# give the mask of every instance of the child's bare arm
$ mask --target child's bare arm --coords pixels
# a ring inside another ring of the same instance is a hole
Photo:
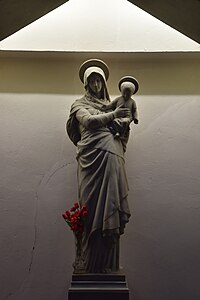
[[[107,104],[102,105],[102,109],[106,111],[109,110],[115,110],[117,106],[117,99],[114,100]]]

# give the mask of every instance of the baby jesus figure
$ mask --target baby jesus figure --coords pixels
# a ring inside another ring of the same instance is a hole
[[[106,105],[103,105],[103,109],[107,111],[108,110],[115,110],[117,106],[118,107],[129,108],[131,112],[131,116],[127,118],[115,118],[112,122],[109,127],[110,129],[113,133],[116,139],[118,137],[125,141],[125,145],[128,141],[130,128],[130,124],[132,121],[136,124],[138,124],[138,117],[137,108],[135,100],[130,97],[137,92],[139,87],[139,85],[136,79],[130,76],[126,76],[121,78],[118,85],[121,92],[121,96],[118,97]]]

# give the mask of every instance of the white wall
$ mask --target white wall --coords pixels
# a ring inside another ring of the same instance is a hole
[[[69,0],[68,2],[7,38],[0,43],[0,49],[5,50],[64,51],[127,51],[131,52],[140,51],[150,52],[157,51],[200,51],[200,45],[177,31],[126,0]]]
[[[199,238],[200,222],[199,186],[200,168],[199,164],[200,96],[199,78],[200,72],[200,62],[198,57],[188,57],[164,55],[139,56],[132,54],[106,54],[96,53],[95,56],[104,59],[110,67],[111,74],[108,84],[112,98],[118,94],[117,82],[121,76],[129,74],[135,76],[140,81],[140,91],[135,97],[140,115],[140,122],[138,126],[132,124],[131,135],[126,156],[127,171],[130,188],[129,199],[132,215],[121,244],[121,260],[128,282],[131,295],[135,295],[134,300],[189,300],[198,300],[200,295],[199,280],[199,249],[200,245]],[[0,190],[1,220],[0,233],[1,237],[0,280],[1,299],[18,300],[47,299],[51,300],[67,298],[67,289],[70,285],[74,247],[72,234],[66,226],[61,216],[64,210],[70,207],[76,198],[76,171],[75,148],[65,134],[65,124],[71,103],[84,92],[78,78],[78,66],[93,54],[81,54],[45,55],[41,57],[36,54],[0,59],[0,107],[0,133],[1,171]]]

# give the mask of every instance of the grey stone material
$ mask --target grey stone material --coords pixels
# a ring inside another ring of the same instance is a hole
[[[118,118],[130,118],[131,112],[129,108],[119,106],[112,110],[106,111],[102,108],[110,103],[110,99],[106,83],[109,75],[109,69],[105,63],[97,59],[91,59],[82,64],[79,73],[80,78],[84,85],[85,89],[85,94],[81,99],[77,99],[72,105],[67,123],[67,132],[71,140],[77,148],[77,160],[78,168],[77,172],[78,188],[78,195],[80,206],[84,205],[87,207],[88,213],[84,223],[84,230],[81,239],[81,249],[76,257],[73,265],[75,274],[86,273],[101,273],[106,274],[119,272],[119,254],[120,236],[124,233],[125,225],[129,222],[130,212],[128,201],[128,184],[125,166],[125,160],[124,155],[125,149],[125,145],[128,141],[128,137],[120,136],[116,137],[112,127],[112,122]]]

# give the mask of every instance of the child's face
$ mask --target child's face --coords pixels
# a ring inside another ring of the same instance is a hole
[[[131,89],[127,87],[128,88],[124,88],[122,92],[122,96],[124,97],[125,101],[126,101],[131,98],[131,97],[133,94],[133,93]]]

